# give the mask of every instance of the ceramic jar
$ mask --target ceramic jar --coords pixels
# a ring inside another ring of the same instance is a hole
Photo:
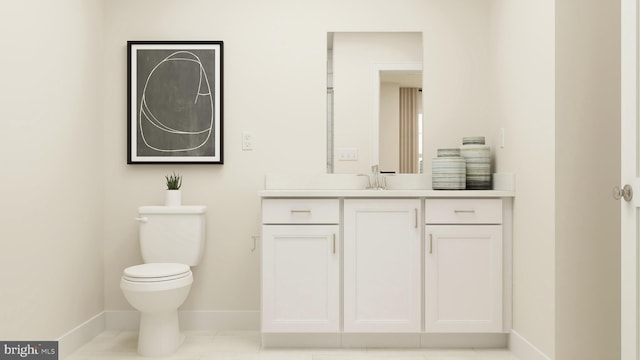
[[[486,145],[484,137],[465,137],[463,140],[463,144],[460,150],[461,155],[466,161],[466,190],[487,190],[491,189],[491,160],[490,147]]]
[[[466,185],[466,162],[464,158],[460,156],[461,150],[457,148],[449,148],[445,149],[437,149],[438,157],[432,159],[432,188],[435,190],[464,190]]]

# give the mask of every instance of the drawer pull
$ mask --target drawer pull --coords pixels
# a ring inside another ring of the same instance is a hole
[[[333,254],[336,254],[336,236],[334,233],[333,235],[332,250]]]
[[[292,209],[291,212],[292,214],[299,213],[306,213],[310,214],[311,212],[311,210],[302,210]]]
[[[454,213],[458,214],[462,213],[466,213],[471,214],[475,213],[475,210],[471,209],[472,210],[460,210],[456,209],[458,210],[454,210]]]
[[[415,215],[415,219],[414,228],[418,229],[418,221],[419,223],[418,216],[418,209],[416,208],[414,209]]]
[[[433,251],[433,239],[432,234],[429,234],[429,254],[432,254],[433,253],[432,249]]]

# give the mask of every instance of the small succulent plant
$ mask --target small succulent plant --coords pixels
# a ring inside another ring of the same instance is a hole
[[[167,188],[167,190],[179,190],[182,184],[182,176],[173,172],[173,174],[165,176]]]

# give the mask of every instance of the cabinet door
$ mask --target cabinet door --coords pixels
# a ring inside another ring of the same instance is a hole
[[[262,332],[339,332],[339,225],[286,225],[280,226],[270,225],[262,227]]]
[[[419,332],[421,327],[421,248],[420,233],[422,227],[419,223],[420,215],[420,201],[416,199],[346,199],[344,206],[344,332]]]
[[[498,225],[426,225],[425,283],[425,328],[427,332],[502,332],[502,290],[503,286],[502,267],[503,262],[502,245],[502,227]]]

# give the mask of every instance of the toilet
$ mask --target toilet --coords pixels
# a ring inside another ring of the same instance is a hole
[[[193,279],[190,267],[198,265],[203,253],[205,237],[205,206],[143,206],[138,209],[139,217],[135,218],[139,223],[139,237],[141,252],[144,264],[129,267],[124,270],[120,286],[129,304],[140,312],[140,318],[138,344],[138,353],[143,356],[166,356],[175,352],[183,340],[180,333],[177,308],[182,305],[189,293]]]

